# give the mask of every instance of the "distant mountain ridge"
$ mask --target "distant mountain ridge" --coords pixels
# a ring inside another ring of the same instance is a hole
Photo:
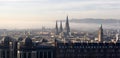
[[[73,19],[69,20],[70,22],[75,23],[92,23],[101,24],[114,23],[118,23],[119,22],[120,24],[120,20],[118,19],[96,19],[89,18],[85,19]]]

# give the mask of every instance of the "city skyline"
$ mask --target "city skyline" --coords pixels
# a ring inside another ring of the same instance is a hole
[[[120,8],[120,0],[0,0],[0,58],[120,58]]]
[[[120,2],[119,0],[113,1],[115,0],[96,0],[98,1],[94,0],[90,0],[92,1],[86,0],[59,0],[61,1],[57,0],[0,0],[0,28],[10,29],[14,29],[16,28],[21,29],[38,28],[38,26],[50,26],[54,27],[54,24],[55,20],[64,20],[66,17],[68,13],[69,19],[78,18],[76,19],[89,18],[97,18],[110,19],[108,18],[118,19],[120,18],[119,16],[120,10],[119,12],[120,8]]]

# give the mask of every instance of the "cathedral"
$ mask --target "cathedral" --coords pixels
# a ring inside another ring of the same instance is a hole
[[[70,37],[71,33],[70,31],[69,20],[68,16],[66,17],[65,28],[63,28],[62,23],[62,21],[60,21],[60,28],[58,28],[58,21],[56,21],[55,34],[58,35],[62,36],[63,37]]]

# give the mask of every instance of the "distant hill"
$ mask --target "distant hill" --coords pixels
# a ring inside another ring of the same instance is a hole
[[[70,23],[70,27],[73,29],[78,30],[76,29],[81,30],[86,30],[84,31],[89,30],[98,30],[98,29],[100,25],[101,24],[102,24],[104,29],[118,29],[120,25],[120,19],[95,19],[91,18],[88,18],[84,19],[69,19]],[[65,20],[62,21],[65,22]],[[119,24],[118,25],[118,23],[119,23]]]
[[[77,23],[92,23],[101,24],[114,23],[118,23],[119,22],[120,24],[120,20],[116,19],[96,19],[88,18],[86,19],[71,19],[70,22]]]

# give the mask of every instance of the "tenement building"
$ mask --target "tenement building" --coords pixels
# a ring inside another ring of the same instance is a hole
[[[111,43],[57,43],[56,46],[56,58],[120,58],[120,43],[115,43],[117,44]]]
[[[12,38],[8,36],[4,36],[1,41],[0,46],[0,58],[17,58],[17,42]]]
[[[55,53],[54,52],[55,50],[53,46],[46,44],[43,42],[40,43],[32,42],[32,39],[28,37],[26,38],[22,41],[23,42],[18,43],[18,49],[17,54],[17,58],[55,58],[55,54],[54,56]]]

